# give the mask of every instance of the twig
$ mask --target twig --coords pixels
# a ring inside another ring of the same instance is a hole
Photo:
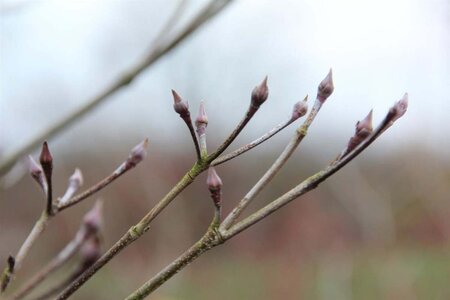
[[[368,147],[371,143],[377,139],[379,135],[387,129],[394,118],[395,114],[390,110],[383,121],[371,135],[351,152],[349,153],[343,158],[336,163],[329,166],[323,170],[311,176],[295,187],[280,197],[243,220],[234,225],[228,230],[222,230],[221,232],[224,239],[227,239],[237,234],[266,217],[288,203],[315,188],[322,182],[338,171]]]
[[[398,118],[406,111],[407,99],[404,110],[402,113],[395,109],[391,109],[381,124],[372,134],[368,139],[364,141],[344,158],[334,165],[328,166],[325,170],[321,171],[310,177],[294,188],[247,218],[228,229],[215,228],[212,226],[202,238],[190,248],[170,264],[126,298],[128,300],[139,300],[143,299],[150,294],[189,264],[205,252],[225,242],[247,228],[255,224],[286,204],[318,186],[322,182],[335,173],[352,160],[365,149],[385,130]]]
[[[212,161],[214,160],[225,151],[228,147],[235,139],[251,119],[258,110],[263,103],[267,100],[269,91],[267,85],[267,77],[265,77],[261,84],[254,88],[251,97],[251,102],[248,108],[246,113],[243,118],[232,132],[226,139],[218,148],[217,150],[208,157],[208,161]]]
[[[62,251],[24,285],[19,291],[15,293],[12,299],[16,300],[22,298],[28,294],[50,274],[58,269],[72,257],[76,254],[82,245],[93,236],[98,235],[101,227],[103,217],[102,216],[102,203],[99,199],[95,204],[93,208],[88,211],[85,215],[78,231],[73,239],[66,245]]]
[[[183,100],[179,94],[174,90],[172,88],[172,93],[174,100],[174,108],[175,112],[177,112],[183,120],[187,126],[188,128],[196,150],[197,160],[201,160],[201,153],[199,143],[197,138],[195,132],[190,114],[188,102]]]
[[[213,0],[200,11],[194,19],[190,22],[177,34],[171,39],[163,45],[155,45],[146,56],[141,59],[133,68],[126,72],[109,87],[95,97],[89,100],[81,107],[59,121],[14,152],[6,156],[0,163],[0,175],[6,173],[15,163],[20,157],[24,156],[35,148],[45,139],[49,139],[62,131],[71,125],[107,99],[116,92],[122,88],[127,86],[139,75],[146,69],[154,63],[160,58],[172,50],[182,41],[193,33],[207,21],[217,14],[233,0]]]
[[[145,298],[148,295],[162,285],[168,280],[197,258],[202,254],[216,246],[221,244],[225,241],[221,237],[217,229],[218,224],[217,215],[217,210],[210,225],[206,233],[202,236],[203,237],[176,259],[138,289],[127,297],[126,300],[136,300]],[[213,199],[218,195],[212,195]],[[216,193],[212,191],[211,193]]]
[[[85,238],[79,231],[75,238],[54,258],[43,268],[24,285],[12,298],[14,300],[20,299],[28,294],[45,279],[49,275],[56,270],[66,263],[70,258],[74,256],[81,246]]]
[[[160,200],[153,209],[142,218],[140,222],[130,228],[106,253],[88,269],[83,273],[64,290],[58,297],[59,300],[66,299],[82,286],[91,277],[114,257],[118,254],[125,248],[136,240],[148,230],[150,224],[159,213],[177,197],[186,187],[192,183],[197,176],[207,168],[206,164],[197,162],[168,193],[165,197]]]
[[[290,119],[279,124],[263,135],[257,139],[253,141],[248,144],[241,147],[228,154],[220,156],[211,162],[211,166],[216,166],[224,163],[242,154],[243,154],[269,139],[301,117],[306,113],[307,109],[306,103],[307,95],[304,100],[299,102],[294,105],[294,108]]]
[[[225,219],[219,228],[223,229],[228,229],[237,219],[243,211],[249,204],[262,190],[275,176],[291,156],[306,135],[310,125],[311,125],[326,99],[330,96],[334,89],[332,79],[332,72],[331,69],[325,78],[319,85],[316,99],[313,107],[304,123],[297,129],[291,140],[280,155],[266,172],[260,179],[244,197],[239,203]],[[328,89],[325,94],[324,89]]]
[[[21,267],[24,259],[35,242],[39,237],[46,227],[47,227],[50,216],[48,215],[46,211],[43,211],[39,219],[38,219],[30,233],[20,248],[15,258],[15,272],[17,272]]]

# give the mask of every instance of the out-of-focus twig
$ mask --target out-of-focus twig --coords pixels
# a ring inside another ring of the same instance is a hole
[[[52,126],[28,142],[20,148],[2,159],[0,163],[0,175],[6,173],[15,163],[19,158],[26,155],[38,146],[42,140],[49,139],[67,128],[89,112],[103,102],[120,89],[129,85],[134,79],[155,62],[173,49],[198,29],[206,22],[217,14],[227,5],[233,0],[212,0],[209,4],[204,7],[191,21],[169,40],[165,42],[158,39],[161,43],[153,45],[149,53],[145,56],[132,68],[124,73],[106,89],[95,97],[89,100],[82,106],[63,118]],[[167,31],[167,26],[164,26],[163,30]],[[183,8],[176,10],[181,12]],[[180,14],[177,11],[176,15]],[[169,28],[173,27],[170,24]]]

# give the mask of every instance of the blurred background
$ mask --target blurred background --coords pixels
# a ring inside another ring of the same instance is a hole
[[[450,3],[445,0],[379,0],[299,1],[235,0],[231,5],[119,92],[50,142],[54,160],[54,189],[57,196],[64,194],[68,178],[77,166],[83,171],[86,186],[93,184],[114,170],[127,156],[130,149],[145,137],[150,139],[149,156],[143,163],[97,195],[105,200],[103,246],[106,250],[149,210],[181,177],[194,161],[195,155],[188,131],[173,110],[170,89],[176,89],[188,102],[195,117],[199,101],[205,101],[209,121],[208,140],[210,150],[216,148],[242,117],[248,105],[252,88],[269,75],[270,98],[230,148],[235,148],[258,137],[289,116],[294,103],[308,94],[314,98],[318,83],[333,68],[335,91],[310,129],[308,136],[283,170],[250,208],[250,212],[280,195],[308,176],[324,167],[343,149],[354,130],[354,124],[374,108],[374,124],[379,122],[392,104],[408,91],[410,100],[408,113],[358,158],[318,188],[193,263],[155,293],[154,299],[450,299],[450,132],[450,99],[448,95],[450,72]],[[175,0],[95,1],[33,1],[1,0],[0,12],[0,153],[4,155],[12,152],[103,90],[151,49],[151,43],[179,3]],[[205,183],[207,175],[203,174],[155,220],[150,231],[122,253],[74,295],[72,299],[122,299],[196,241],[208,226],[213,208]],[[0,259],[2,268],[8,254],[16,252],[37,219],[45,202],[37,186],[20,163],[0,181]],[[296,127],[292,125],[265,144],[217,169],[224,183],[224,212],[228,212],[247,192],[283,149]],[[28,257],[18,278],[10,287],[14,290],[56,254],[74,235],[84,214],[94,203],[94,197],[56,217]],[[175,29],[179,29],[207,2],[190,0],[186,4]],[[42,285],[41,291],[59,282],[76,263],[75,258],[69,265]]]

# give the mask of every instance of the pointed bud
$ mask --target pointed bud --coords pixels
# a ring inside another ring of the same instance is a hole
[[[69,179],[69,185],[76,190],[83,185],[83,177],[81,172],[80,169],[76,168],[74,172]]]
[[[307,113],[308,107],[307,101],[308,97],[307,95],[303,100],[298,102],[294,105],[292,114],[291,119],[293,121],[303,116]]]
[[[353,137],[351,137],[346,148],[340,157],[341,160],[344,156],[345,156],[352,151],[360,144],[371,134],[373,130],[372,123],[372,118],[373,110],[371,110],[368,114],[362,121],[358,121],[356,124],[355,129],[355,133]]]
[[[208,120],[205,109],[204,102],[202,101],[201,103],[200,101],[199,112],[195,122],[196,127],[198,127],[202,124],[204,124],[206,128],[207,123],[208,125]]]
[[[395,104],[390,110],[390,113],[393,113],[393,118],[391,122],[394,122],[405,114],[407,110],[408,106],[408,93],[405,93],[403,97],[397,102]]]
[[[32,156],[29,155],[28,158],[28,162],[29,172],[30,174],[33,178],[39,185],[42,189],[44,192],[46,188],[45,178],[44,177],[43,171],[40,165],[34,160]]]
[[[361,136],[363,138],[367,137],[373,130],[372,123],[372,118],[373,110],[371,110],[367,116],[361,121],[358,121],[356,124],[355,135]]]
[[[332,70],[331,68],[329,72],[327,75],[322,81],[319,85],[317,95],[317,99],[323,103],[324,103],[327,98],[331,95],[334,90],[334,86],[332,76]]]
[[[80,255],[82,267],[84,269],[88,268],[98,260],[101,256],[101,250],[100,241],[99,237],[95,236],[86,241],[82,246],[80,249]]]
[[[216,171],[214,167],[209,167],[208,171],[207,182],[208,188],[211,192],[215,191],[220,190],[222,186],[222,182]]]
[[[132,149],[128,158],[126,162],[128,168],[134,167],[139,163],[145,158],[147,154],[148,138],[146,138],[146,139],[137,145]]]
[[[97,200],[92,209],[86,213],[83,219],[83,226],[87,229],[88,233],[95,233],[99,231],[102,225],[103,219],[102,209],[103,207],[103,203],[101,200]]]
[[[258,107],[266,101],[268,97],[269,91],[267,84],[267,76],[266,76],[260,85],[256,86],[253,90],[251,96],[251,103],[254,107]]]
[[[172,90],[172,94],[174,99],[174,109],[180,116],[181,117],[187,117],[190,115],[189,110],[189,106],[187,101],[183,101],[183,100],[180,96],[176,91]]]
[[[53,166],[53,159],[47,144],[46,140],[43,144],[40,156],[40,163],[47,179],[51,178]]]
[[[212,198],[215,205],[219,210],[220,212],[221,200],[221,192],[222,182],[216,171],[214,167],[209,167],[208,171],[207,182],[208,188],[211,194],[211,198]]]

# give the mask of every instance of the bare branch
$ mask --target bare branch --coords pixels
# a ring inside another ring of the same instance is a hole
[[[240,155],[245,153],[250,150],[266,141],[284,129],[295,121],[299,118],[306,114],[307,108],[306,101],[307,95],[304,100],[299,102],[295,104],[292,115],[290,119],[279,124],[263,135],[257,139],[253,141],[248,144],[241,147],[228,154],[220,156],[214,160],[211,164],[212,166],[216,166],[224,163]]]
[[[336,163],[330,165],[323,170],[311,176],[295,187],[286,193],[251,215],[233,226],[227,230],[224,228],[221,232],[222,236],[225,240],[230,238],[263,219],[291,201],[317,187],[322,182],[338,171],[363,151],[385,131],[395,120],[396,114],[395,110],[391,109],[376,130],[365,140],[351,152]]]
[[[15,163],[19,158],[24,156],[30,152],[40,144],[42,140],[51,138],[67,128],[84,116],[119,90],[129,85],[133,80],[154,63],[177,46],[184,40],[234,0],[212,0],[179,32],[172,38],[168,41],[162,44],[158,44],[154,45],[147,55],[140,60],[135,66],[121,76],[105,90],[86,102],[83,106],[63,118],[45,131],[38,135],[16,151],[6,156],[0,163],[0,175],[6,173]]]
[[[303,125],[298,128],[291,140],[280,155],[272,165],[260,179],[244,197],[226,218],[220,226],[221,230],[230,228],[230,227],[238,218],[243,211],[250,203],[263,189],[275,176],[291,156],[306,135],[310,125],[311,125],[326,99],[330,96],[333,90],[332,72],[331,69],[325,78],[319,85],[316,99],[313,107]]]

